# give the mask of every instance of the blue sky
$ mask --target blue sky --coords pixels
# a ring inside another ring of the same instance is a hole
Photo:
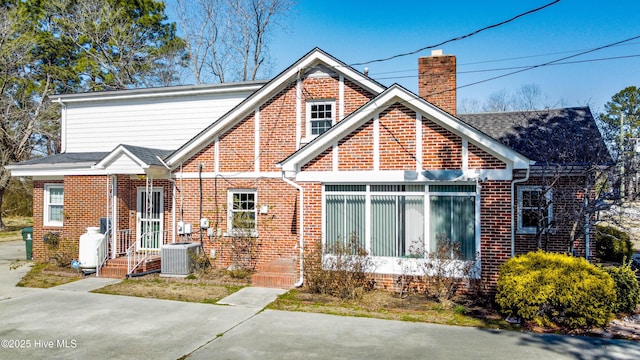
[[[316,46],[348,64],[363,62],[412,51],[466,34],[551,2],[551,0],[501,1],[460,0],[456,1],[337,1],[329,0],[321,1],[300,0],[287,20],[289,30],[276,32],[268,44],[273,62],[272,74],[277,74]],[[456,54],[458,65],[458,87],[514,71],[510,70],[467,73],[472,71],[536,65],[640,35],[640,1],[634,0],[562,0],[557,4],[499,27],[441,47],[445,54]],[[640,86],[640,38],[622,45],[601,50],[566,61],[578,61],[638,55],[634,57],[542,67],[458,90],[458,102],[466,98],[484,102],[489,94],[503,90],[514,92],[526,84],[535,84],[543,91],[549,105],[576,106],[590,105],[594,113],[602,111],[605,103],[617,92],[628,86]],[[430,55],[431,49],[420,53],[389,61],[353,66],[359,70],[368,67],[370,76],[385,85],[398,83],[417,93],[417,57]]]

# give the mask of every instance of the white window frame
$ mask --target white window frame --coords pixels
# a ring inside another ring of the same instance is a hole
[[[450,183],[413,184],[401,183],[384,185],[423,185],[425,190],[415,191],[392,191],[388,192],[372,191],[372,185],[381,185],[373,183],[366,184],[362,183],[347,185],[364,185],[366,189],[357,191],[341,190],[332,191],[327,189],[328,186],[348,184],[328,183],[322,186],[322,236],[323,246],[327,244],[327,237],[326,199],[328,195],[364,195],[366,203],[365,228],[365,244],[367,251],[371,251],[371,197],[379,194],[411,196],[423,196],[424,216],[424,240],[423,249],[430,249],[431,241],[429,235],[430,225],[430,197],[439,195],[454,196],[468,196],[474,194],[475,198],[475,240],[475,253],[477,257],[473,271],[468,276],[472,278],[478,278],[480,273],[481,248],[480,244],[481,234],[481,222],[480,193],[477,185],[475,194],[470,192],[441,192],[433,190],[429,185],[449,185]],[[404,257],[370,256],[374,264],[376,273],[389,274],[409,274],[418,275],[423,274],[421,263],[429,260],[416,258]],[[474,260],[457,260],[453,263],[457,266]],[[333,254],[323,254],[325,260],[335,258]],[[469,183],[450,185],[475,185]],[[455,276],[464,276],[460,274]]]
[[[256,189],[229,189],[227,195],[228,193],[227,202],[227,231],[226,236],[248,235],[256,237],[258,236],[257,228],[258,216],[258,198]],[[254,206],[253,210],[254,216],[254,228],[250,230],[250,234],[246,234],[247,229],[237,229],[233,228],[233,216],[235,212],[241,212],[239,211],[235,211],[233,207],[234,197],[237,194],[252,194],[254,198]]]
[[[314,121],[322,121],[331,120],[331,126],[335,125],[336,121],[336,101],[329,99],[324,99],[322,100],[314,100],[306,102],[306,135],[307,141],[308,141],[322,134],[312,134],[312,117],[311,119],[312,110],[312,106],[317,105],[331,105],[331,114],[330,118],[325,118],[322,120],[315,119]]]
[[[54,183],[56,184],[44,184],[44,192],[43,221],[43,225],[50,227],[63,227],[63,220],[59,221],[53,221],[49,218],[51,214],[50,209],[51,206],[62,206],[64,210],[64,184]],[[59,204],[50,202],[50,193],[51,189],[62,189],[63,193],[63,201]]]
[[[517,234],[536,234],[536,227],[527,226],[523,226],[523,216],[524,206],[523,202],[524,196],[524,192],[538,191],[543,192],[546,190],[541,186],[519,186],[517,193]],[[548,212],[547,216],[550,224],[553,220],[553,202],[552,204],[553,194],[552,189],[547,189],[545,196],[546,200],[549,205],[547,210]]]

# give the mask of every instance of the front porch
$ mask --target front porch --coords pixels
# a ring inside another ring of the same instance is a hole
[[[161,269],[161,246],[167,244],[167,231],[144,234],[137,238],[133,236],[134,232],[130,229],[116,231],[113,236],[109,236],[109,230],[102,243],[99,244],[98,254],[104,254],[98,264],[96,270],[96,276],[101,277],[116,278],[120,279],[137,274],[144,274],[152,272],[159,272]]]

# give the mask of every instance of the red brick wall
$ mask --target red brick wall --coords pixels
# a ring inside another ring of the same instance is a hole
[[[416,160],[415,156],[416,152],[416,114],[402,105],[398,104],[392,106],[379,115],[380,169],[387,170],[415,170],[416,166]]]
[[[203,187],[202,216],[210,219],[210,226],[216,229],[220,229],[220,235],[216,230],[211,238],[203,230],[203,243],[207,254],[211,254],[211,250],[216,250],[216,257],[213,263],[216,267],[225,268],[231,265],[233,256],[231,246],[231,238],[224,235],[228,231],[227,214],[227,197],[229,189],[255,189],[257,193],[257,208],[268,206],[268,214],[258,214],[257,223],[258,238],[256,238],[257,246],[256,263],[258,267],[272,260],[282,257],[290,257],[297,256],[297,246],[299,235],[299,207],[297,190],[290,185],[279,179],[262,178],[258,179],[227,179],[220,177],[216,179],[203,179]],[[200,241],[199,225],[199,188],[197,179],[182,180],[183,208],[178,198],[177,211],[177,222],[182,216],[182,220],[193,225],[192,241]],[[178,179],[178,186],[182,182]]]
[[[506,169],[506,164],[493,156],[482,150],[473,144],[468,144],[468,169]]]
[[[423,152],[423,169],[435,170],[446,169],[462,169],[462,140],[457,136],[447,131],[442,127],[427,119],[423,118],[422,124]]]
[[[296,127],[295,123],[296,115],[296,95],[295,82],[288,87],[260,108],[260,171],[267,172],[278,172],[281,170],[275,165],[284,159],[296,150]],[[302,111],[304,117],[304,102]]]
[[[339,171],[364,171],[373,169],[373,121],[368,121],[359,128],[341,140],[338,147],[338,167]],[[318,170],[316,167],[309,170]]]
[[[220,137],[219,151],[220,167],[220,172],[241,172],[254,171],[255,167],[255,153],[254,149],[255,139],[254,135],[255,131],[254,115],[252,114],[236,125],[230,130]],[[201,158],[197,156],[197,163],[201,162]],[[210,166],[208,171],[213,171],[213,166]]]
[[[577,176],[550,176],[544,178],[534,177],[519,186],[528,186],[546,183],[552,185],[553,197],[553,220],[555,224],[554,232],[542,235],[541,240],[542,249],[553,252],[568,253],[572,231],[584,227],[586,221],[584,215],[580,215],[581,205],[584,198],[584,178]],[[516,255],[524,254],[538,249],[538,243],[535,235],[518,233],[516,229],[515,246]],[[585,237],[583,233],[575,239],[573,245],[577,256],[585,257]],[[595,225],[590,228],[590,254],[589,258],[593,260],[593,255],[595,251]],[[518,214],[516,205],[516,220]]]
[[[481,277],[484,291],[493,292],[495,290],[499,267],[511,257],[511,228],[510,224],[511,204],[511,190],[510,181],[489,181],[482,183],[481,196]]]
[[[85,233],[88,226],[100,226],[100,218],[107,216],[107,176],[65,176],[64,181],[34,181],[34,232],[33,237],[34,259],[40,261],[46,261],[46,249],[42,241],[44,233],[51,232],[59,232],[63,240],[75,247],[79,245],[79,237]],[[118,230],[131,229],[135,234],[136,227],[137,197],[137,187],[145,188],[146,180],[133,180],[127,175],[119,175],[117,179],[117,194]],[[64,183],[64,206],[63,210],[64,218],[62,227],[43,226],[44,185],[51,183]],[[168,180],[153,180],[154,187],[163,187],[164,227],[169,237],[171,236],[171,215],[172,189]]]
[[[47,250],[42,237],[49,232],[59,233],[62,242],[70,248],[77,248],[80,236],[85,233],[88,226],[100,226],[100,218],[106,215],[106,176],[65,176],[64,181],[34,181],[34,206],[33,253],[34,259],[38,261],[47,261]],[[64,183],[63,227],[45,226],[43,225],[44,185],[52,183]]]
[[[345,117],[351,113],[359,108],[367,102],[373,98],[372,94],[357,85],[351,81],[345,79],[344,84],[345,84],[344,88],[345,110],[344,108]],[[341,120],[337,118],[338,121]]]
[[[423,57],[418,59],[418,69],[419,75],[418,84],[419,96],[422,98],[455,116],[456,112],[456,60],[455,56],[447,55],[437,56]]]
[[[45,246],[42,240],[45,233],[52,231],[53,232],[58,232],[62,233],[63,228],[57,227],[44,227],[43,223],[44,217],[44,188],[45,184],[60,184],[64,182],[60,181],[45,181],[35,180],[33,190],[33,246],[33,259],[39,261],[46,261]]]
[[[333,160],[333,147],[327,149],[317,157],[306,164],[302,166],[302,171],[309,171],[307,170],[316,171],[331,171],[333,167],[332,168]]]

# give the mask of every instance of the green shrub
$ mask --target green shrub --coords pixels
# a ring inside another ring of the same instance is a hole
[[[497,285],[496,302],[506,315],[517,316],[527,321],[532,321],[541,326],[556,325],[572,328],[581,328],[606,325],[612,317],[612,305],[616,299],[614,282],[608,274],[585,259],[559,254],[537,251],[510,259],[501,267]]]
[[[633,248],[629,234],[622,230],[611,226],[597,226],[596,231],[596,255],[600,261],[606,262],[608,261],[621,263],[632,256],[633,252]]]
[[[619,267],[608,267],[603,269],[614,279],[616,294],[616,300],[613,304],[613,311],[617,313],[628,313],[633,312],[640,301],[640,290],[635,272],[630,266],[630,262],[628,262]]]

